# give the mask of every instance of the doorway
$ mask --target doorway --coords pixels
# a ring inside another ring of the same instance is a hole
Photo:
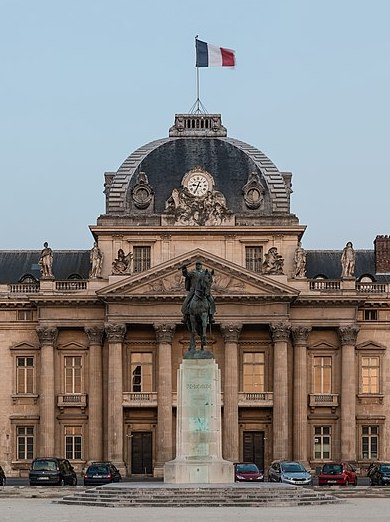
[[[265,438],[264,431],[243,431],[243,462],[252,462],[256,464],[260,470],[264,470],[264,440]]]
[[[152,464],[152,432],[133,432],[131,436],[131,474],[151,475],[153,473]]]

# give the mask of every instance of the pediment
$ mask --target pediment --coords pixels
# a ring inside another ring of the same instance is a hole
[[[236,296],[282,298],[292,299],[298,295],[297,290],[262,274],[258,274],[201,249],[196,249],[190,252],[160,264],[144,272],[123,277],[118,281],[97,292],[100,297],[122,297],[126,296],[133,297],[167,297],[182,296],[186,294],[181,268],[185,264],[194,267],[196,260],[200,259],[207,270],[214,270],[214,279],[212,287],[212,292],[215,297],[232,297]]]
[[[336,346],[330,343],[326,340],[321,340],[309,346],[309,348],[313,350],[316,349],[321,349],[325,350],[327,349],[331,349],[333,350],[338,348],[338,346]]]
[[[76,350],[86,350],[87,348],[87,346],[78,342],[66,342],[68,343],[59,344],[57,347],[57,349],[64,350],[71,350],[69,351]]]
[[[39,346],[28,342],[20,342],[22,343],[17,343],[9,348],[12,350],[18,350],[22,351],[25,350],[27,351],[36,350],[40,347]]]
[[[386,346],[383,345],[374,341],[370,341],[368,340],[363,342],[356,345],[356,349],[361,350],[385,350]]]

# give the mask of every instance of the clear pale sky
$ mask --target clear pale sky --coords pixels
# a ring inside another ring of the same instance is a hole
[[[0,217],[0,250],[41,249],[45,240],[54,250],[91,249],[93,239],[88,227],[106,210],[103,191],[104,171],[115,171],[130,153],[147,142],[167,136],[175,113],[188,112],[196,98],[194,37],[198,34],[202,41],[236,50],[237,68],[203,68],[200,72],[200,98],[209,113],[220,113],[229,135],[261,149],[282,171],[293,171],[291,209],[307,227],[302,243],[305,249],[341,249],[351,240],[356,249],[372,249],[376,234],[390,234],[390,30],[390,2],[386,0],[198,0],[194,2],[183,0],[0,0],[0,61],[1,65],[0,160],[1,190]]]

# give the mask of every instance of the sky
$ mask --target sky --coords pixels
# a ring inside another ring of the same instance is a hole
[[[0,250],[40,250],[46,240],[54,250],[90,249],[94,240],[89,228],[105,210],[104,171],[115,171],[135,149],[155,139],[167,137],[176,113],[187,113],[196,101],[195,38],[236,51],[236,68],[209,67],[200,69],[200,99],[209,113],[220,113],[229,136],[248,143],[264,152],[281,171],[292,171],[291,210],[307,228],[301,243],[305,249],[340,250],[351,240],[355,249],[372,249],[376,235],[390,235],[390,30],[390,2],[386,0],[198,0],[194,2],[186,0],[0,0],[0,181]]]

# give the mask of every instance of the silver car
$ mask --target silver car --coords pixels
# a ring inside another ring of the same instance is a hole
[[[268,480],[272,482],[280,482],[293,485],[312,485],[312,476],[304,467],[300,462],[283,460],[273,461],[268,471]]]

